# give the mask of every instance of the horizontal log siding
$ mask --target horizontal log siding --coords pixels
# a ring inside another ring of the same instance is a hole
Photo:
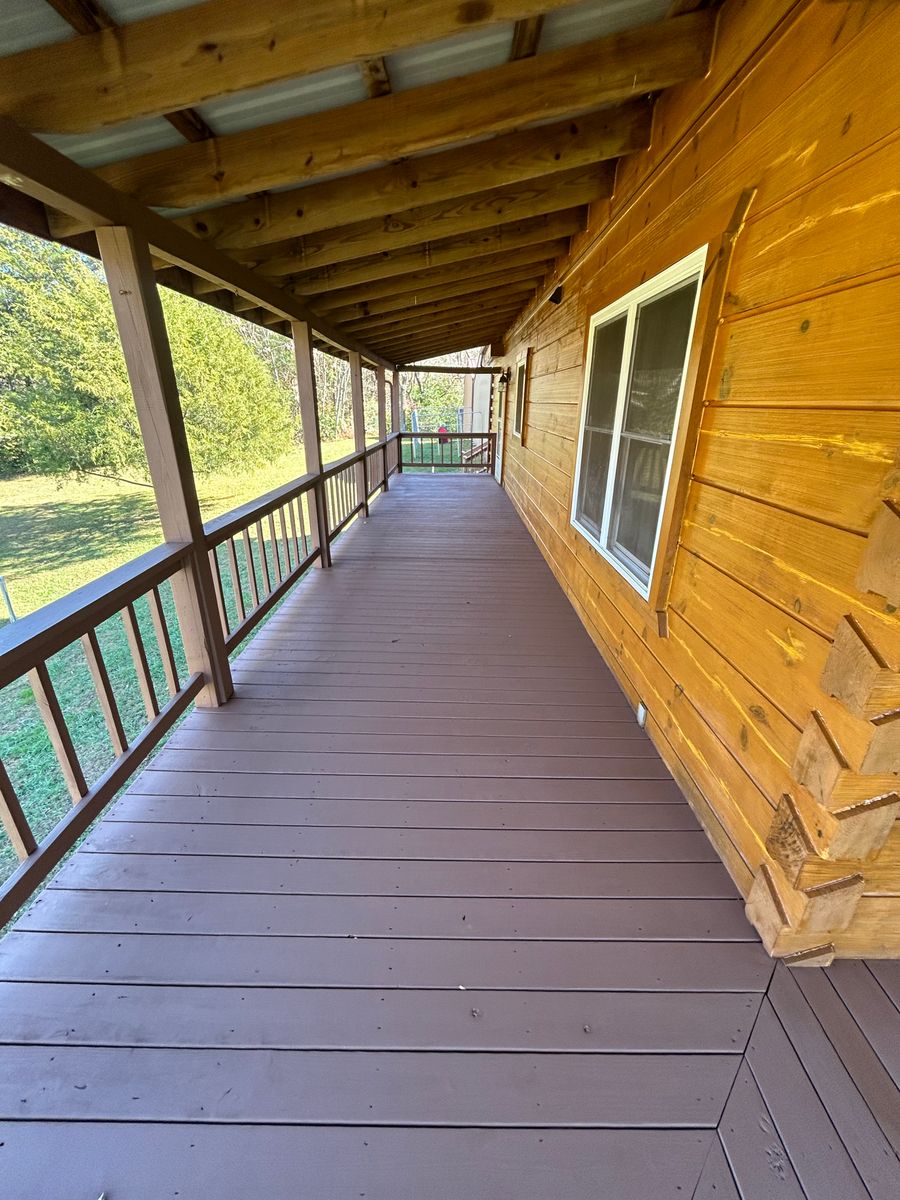
[[[896,371],[900,275],[900,143],[894,127],[900,84],[878,66],[900,54],[900,11],[893,4],[727,0],[722,10],[716,51],[708,79],[670,90],[657,104],[652,148],[622,161],[613,198],[594,205],[589,226],[556,272],[564,301],[531,309],[506,340],[507,363],[533,348],[525,444],[513,437],[507,405],[503,485],[588,629],[633,700],[642,698],[650,709],[649,729],[669,767],[689,794],[732,875],[745,893],[766,852],[764,843],[779,796],[792,787],[791,766],[809,711],[829,705],[819,682],[837,623],[846,612],[864,616],[893,640],[898,618],[883,598],[857,590],[854,581],[880,497],[900,495],[900,401]],[[668,638],[658,636],[655,614],[569,523],[589,315],[701,245],[721,237],[743,188],[759,187],[732,258],[670,595]],[[895,824],[856,924],[834,940],[838,954],[900,953],[900,939],[886,945],[883,927],[900,911],[900,845]]]

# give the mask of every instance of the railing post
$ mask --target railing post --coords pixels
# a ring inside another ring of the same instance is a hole
[[[291,322],[296,367],[299,407],[307,473],[320,475],[322,468],[321,444],[311,331],[307,322]],[[331,567],[330,543],[328,537],[327,504],[324,485],[320,479],[311,493],[307,494],[310,516],[311,535],[315,549],[319,550],[318,565],[323,568]]]
[[[215,592],[165,321],[152,267],[149,246],[129,228],[103,225],[96,233],[134,399],[165,541],[192,543],[191,567],[180,570],[170,579],[189,671],[203,673],[206,682],[197,697],[199,706],[213,707],[225,703],[233,693],[233,684]]]
[[[351,389],[352,417],[355,452],[365,454],[366,445],[361,356],[358,352],[350,351],[349,358]],[[356,465],[357,501],[363,508],[364,515],[368,518],[368,507],[366,461],[365,457]]]

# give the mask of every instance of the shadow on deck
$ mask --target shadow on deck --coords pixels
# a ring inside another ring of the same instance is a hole
[[[828,971],[772,969],[712,848],[503,493],[491,479],[404,476],[336,546],[334,570],[309,574],[235,663],[237,698],[222,710],[194,712],[6,939],[1,950],[0,1193],[24,1200],[153,1200],[165,1197],[478,1198],[577,1200],[894,1197],[898,1194],[900,964],[839,963]]]

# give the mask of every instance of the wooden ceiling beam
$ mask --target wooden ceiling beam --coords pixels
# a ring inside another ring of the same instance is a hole
[[[56,209],[72,212],[92,226],[119,225],[129,227],[146,240],[154,254],[195,276],[195,295],[203,283],[209,292],[229,291],[239,293],[285,320],[310,322],[322,337],[371,358],[373,352],[336,328],[297,297],[244,267],[213,247],[200,242],[163,217],[110,187],[95,175],[20,128],[12,121],[0,116],[0,181]]]
[[[653,107],[645,98],[554,124],[495,137],[483,141],[294,189],[195,213],[176,221],[199,238],[214,241],[221,249],[242,249],[310,234],[367,219],[391,217],[415,207],[455,199],[502,185],[511,185],[611,159],[648,147]]]
[[[328,313],[348,305],[411,294],[419,288],[473,280],[486,274],[499,272],[529,264],[551,262],[564,254],[569,246],[566,238],[560,238],[554,241],[530,243],[517,249],[507,249],[502,252],[424,269],[420,266],[409,273],[395,275],[318,295],[310,299],[317,310]]]
[[[390,343],[392,356],[405,361],[420,359],[424,360],[465,349],[502,342],[509,323],[499,323],[495,326],[483,323],[473,326],[461,326],[453,330],[447,330],[440,336],[421,340],[408,338],[396,343]]]
[[[443,318],[448,314],[469,312],[474,313],[489,312],[499,304],[515,298],[523,307],[527,297],[533,294],[536,285],[531,280],[526,282],[507,286],[497,286],[466,296],[451,297],[445,300],[419,305],[411,305],[405,309],[385,314],[360,318],[342,323],[342,327],[363,338],[374,331],[382,332],[390,327],[429,321],[433,318]]]
[[[500,287],[529,283],[536,288],[543,278],[550,265],[549,261],[542,263],[529,263],[515,269],[486,274],[480,277],[469,278],[410,289],[397,295],[331,310],[329,315],[331,320],[339,324],[350,324],[357,319],[380,316],[450,298],[472,296]]]
[[[97,0],[46,0],[50,5],[76,32],[85,37],[117,29],[116,23]],[[206,140],[215,135],[200,115],[193,108],[187,107],[178,111],[166,110],[160,114],[189,142]],[[74,51],[68,50],[67,56],[70,60]],[[5,78],[5,65],[4,72],[0,72],[0,79]],[[3,63],[7,64],[11,61],[4,58]],[[65,42],[64,46],[71,47],[71,43]],[[79,47],[74,54],[81,52]],[[0,94],[3,89],[0,83]]]
[[[177,207],[200,206],[231,197],[380,165],[408,155],[458,143],[462,139],[508,133],[531,122],[568,116],[660,89],[706,73],[716,24],[712,14],[699,12],[430,85],[192,144],[158,151],[98,168],[97,174],[108,183],[150,205]]]
[[[437,314],[430,318],[396,325],[382,329],[374,329],[367,332],[366,336],[380,343],[421,336],[428,336],[435,332],[443,330],[449,325],[468,320],[479,322],[483,325],[492,323],[500,317],[506,317],[511,323],[522,310],[526,302],[524,297],[511,297],[509,301],[497,306],[492,310],[474,310],[470,312],[462,308],[450,310],[443,314]]]
[[[297,295],[314,296],[374,280],[463,261],[470,261],[482,255],[492,255],[573,235],[585,227],[585,210],[580,208],[507,225],[497,226],[474,233],[397,251],[383,256],[377,255],[299,275],[290,282],[289,289]]]
[[[436,337],[439,330],[453,332],[463,328],[477,327],[481,329],[490,330],[497,328],[501,323],[508,323],[519,310],[511,303],[492,313],[462,314],[448,318],[431,326],[417,328],[412,326],[402,330],[395,330],[378,335],[377,339],[378,343],[394,346],[404,343],[424,341]]]
[[[534,56],[537,52],[544,21],[544,13],[521,19],[515,23],[510,59],[514,61]]]
[[[357,0],[304,0],[302,6],[275,0],[212,0],[132,22],[115,31],[88,27],[83,44],[55,44],[24,51],[5,59],[0,85],[0,108],[35,132],[77,133],[191,106],[212,98],[385,55],[425,40],[437,40],[488,24],[523,18],[537,11],[566,7],[573,0],[493,0],[489,3],[448,3],[444,0],[385,0],[378,4],[362,4]],[[58,9],[85,10],[91,0],[52,0]]]
[[[612,194],[614,171],[611,163],[601,163],[509,187],[497,188],[458,200],[416,208],[389,221],[371,219],[300,239],[233,253],[234,257],[268,276],[284,276],[461,235],[578,207]]]
[[[371,58],[367,58],[359,63],[359,68],[368,96],[372,99],[388,94],[392,91],[392,87],[387,66],[383,55]]]

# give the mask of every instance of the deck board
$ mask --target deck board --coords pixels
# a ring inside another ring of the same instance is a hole
[[[726,872],[504,494],[490,479],[402,476],[336,544],[334,570],[310,572],[235,661],[236,699],[222,710],[192,713],[0,945],[0,1176],[18,1200],[197,1194],[244,1200],[249,1195],[330,1197],[555,1200],[721,1200],[791,1194],[814,1200],[886,1199],[897,1164],[890,1110],[895,971],[774,976]],[[772,1166],[774,1145],[786,1163],[780,1178]],[[855,1069],[880,1071],[859,1085]]]

